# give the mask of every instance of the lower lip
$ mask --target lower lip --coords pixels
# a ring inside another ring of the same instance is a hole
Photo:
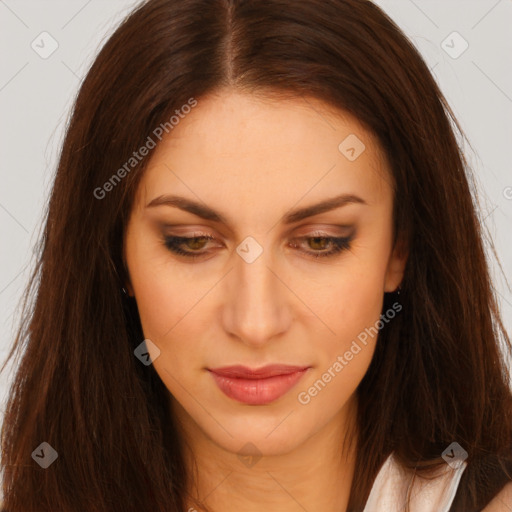
[[[245,404],[254,405],[263,405],[268,404],[276,400],[293,388],[305,373],[308,369],[304,369],[290,374],[258,379],[250,379],[227,377],[220,375],[210,371],[217,385],[224,394],[233,399]]]

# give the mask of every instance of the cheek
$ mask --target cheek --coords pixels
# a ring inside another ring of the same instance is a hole
[[[337,335],[328,337],[317,336],[316,343],[317,363],[309,379],[304,382],[297,394],[297,402],[317,415],[326,419],[345,404],[354,392],[366,373],[371,362],[378,338],[380,316],[382,308],[382,294],[376,292],[374,288],[363,289],[358,284],[358,292],[337,300],[337,306],[325,319]]]
[[[176,310],[175,300],[170,290],[165,274],[159,273],[153,268],[146,264],[136,261],[130,268],[131,279],[136,298],[137,306],[140,318],[144,336],[158,343],[164,334],[172,327],[174,318],[172,312]]]
[[[328,335],[316,336],[316,348],[318,356],[318,364],[309,381],[302,386],[300,391],[305,392],[304,400],[298,402],[304,404],[309,401],[315,401],[320,408],[343,404],[355,390],[370,365],[378,338],[383,302],[383,281],[384,269],[382,263],[375,259],[370,262],[362,258],[351,268],[343,269],[336,281],[332,282],[325,294],[316,298],[316,310],[321,311],[321,318],[331,331],[324,330]]]
[[[137,304],[144,334],[148,338],[153,339],[159,344],[165,339],[170,336],[174,327],[185,314],[184,305],[187,301],[183,294],[180,295],[180,301],[173,291],[173,287],[163,275],[157,280],[148,279],[139,284],[136,292],[137,296]]]
[[[329,327],[331,332],[325,329],[327,336],[343,340],[357,335],[359,331],[378,321],[382,308],[386,270],[388,264],[390,248],[390,227],[381,222],[375,221],[371,228],[366,226],[355,240],[351,249],[333,266],[318,265],[314,277],[312,273],[305,279],[298,280],[301,285],[299,292],[305,299],[311,310],[318,313],[319,318]]]
[[[137,290],[137,303],[144,336],[156,344],[159,350],[158,357],[152,357],[152,363],[155,370],[164,383],[167,389],[175,396],[184,401],[190,399],[189,394],[183,391],[183,386],[190,389],[190,383],[194,382],[202,349],[197,342],[201,337],[201,332],[202,327],[198,321],[201,314],[200,294],[189,292],[190,284],[187,288],[175,275],[172,279],[168,277],[169,273],[162,272],[156,280],[153,273],[149,273],[145,282],[141,281]]]
[[[346,350],[340,349],[329,358],[329,362],[323,366],[319,366],[309,380],[305,382],[297,391],[296,399],[301,412],[309,417],[314,417],[317,425],[323,424],[329,421],[342,410],[354,395],[357,387],[368,370],[374,351],[374,345],[361,346],[357,349],[352,345],[349,351],[352,355],[350,360],[346,359]]]
[[[179,394],[180,387],[178,383],[194,377],[198,367],[198,360],[204,351],[200,344],[204,337],[207,322],[204,308],[208,301],[202,300],[214,283],[197,283],[186,269],[177,269],[163,251],[151,252],[148,245],[140,244],[140,251],[133,250],[127,259],[144,337],[152,341],[160,349],[157,357],[152,357],[155,370],[171,392]]]
[[[323,349],[318,368],[318,372],[323,375],[322,379],[326,382],[336,382],[344,387],[350,382],[357,384],[364,375],[371,360],[378,337],[380,316],[383,302],[381,293],[377,293],[373,290],[368,290],[368,293],[361,293],[361,287],[359,287],[358,292],[347,296],[345,300],[338,301],[339,306],[329,319],[333,329],[336,333],[335,339],[327,343],[323,341]],[[346,384],[341,384],[342,380]]]
[[[128,238],[126,258],[130,279],[135,295],[142,326],[145,337],[154,340],[158,344],[172,334],[174,328],[200,298],[200,290],[195,291],[192,278],[182,271],[176,271],[172,261],[162,248],[160,242],[151,237],[139,233],[137,240]]]
[[[383,300],[383,273],[378,266],[373,268],[356,260],[357,265],[348,265],[327,276],[325,285],[316,288],[322,292],[311,292],[311,287],[307,297],[307,304],[311,310],[318,313],[317,324],[318,319],[322,320],[323,326],[321,340],[325,340],[327,351],[332,355],[334,346],[336,350],[341,350],[346,346],[350,346],[351,341],[378,321],[382,310]]]

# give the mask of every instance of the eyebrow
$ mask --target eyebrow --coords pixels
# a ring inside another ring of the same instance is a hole
[[[318,203],[289,211],[282,216],[281,222],[286,225],[295,223],[307,218],[350,204],[360,204],[367,205],[366,201],[359,197],[353,194],[343,194],[332,198],[327,199]],[[175,207],[195,215],[203,219],[228,225],[229,223],[225,215],[201,203],[183,197],[172,195],[160,195],[147,204],[145,208],[150,208],[164,205],[165,206]]]

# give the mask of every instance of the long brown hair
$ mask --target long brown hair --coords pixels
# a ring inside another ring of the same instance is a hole
[[[68,126],[48,207],[36,267],[26,290],[22,321],[8,361],[15,353],[22,357],[9,395],[2,431],[2,454],[4,509],[12,512],[145,510],[183,512],[189,481],[177,432],[168,409],[168,392],[152,366],[141,365],[132,352],[144,339],[135,302],[122,295],[126,274],[122,256],[124,231],[136,189],[149,158],[127,168],[126,163],[179,108],[225,86],[252,94],[316,98],[354,115],[379,139],[393,171],[395,243],[405,243],[409,252],[401,293],[402,313],[382,329],[370,368],[358,388],[358,454],[348,511],[362,511],[378,469],[392,451],[401,463],[422,475],[444,463],[440,453],[456,440],[469,454],[452,511],[480,511],[512,477],[512,393],[500,341],[509,353],[512,345],[501,321],[485,254],[476,193],[469,169],[455,135],[462,130],[418,51],[378,6],[364,0],[150,0],[137,7],[104,45],[81,86]],[[44,440],[58,452],[58,459],[43,470],[30,456]]]

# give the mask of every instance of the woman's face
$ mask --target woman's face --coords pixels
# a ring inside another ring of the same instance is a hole
[[[369,366],[376,342],[385,291],[394,291],[402,279],[404,260],[392,251],[392,191],[388,166],[373,137],[353,117],[334,112],[316,99],[268,100],[224,90],[217,95],[199,100],[187,115],[183,115],[152,153],[150,163],[141,181],[127,229],[124,250],[129,276],[128,291],[135,296],[145,337],[149,341],[154,367],[169,391],[173,413],[188,432],[235,453],[255,451],[264,455],[287,453],[321,431],[344,424],[354,403],[354,392]],[[308,368],[291,374],[257,379],[218,375],[210,370],[235,365],[256,369],[273,364]],[[331,207],[316,207],[331,200]],[[193,238],[184,242],[171,237]],[[187,255],[176,254],[172,249],[184,251]]]

